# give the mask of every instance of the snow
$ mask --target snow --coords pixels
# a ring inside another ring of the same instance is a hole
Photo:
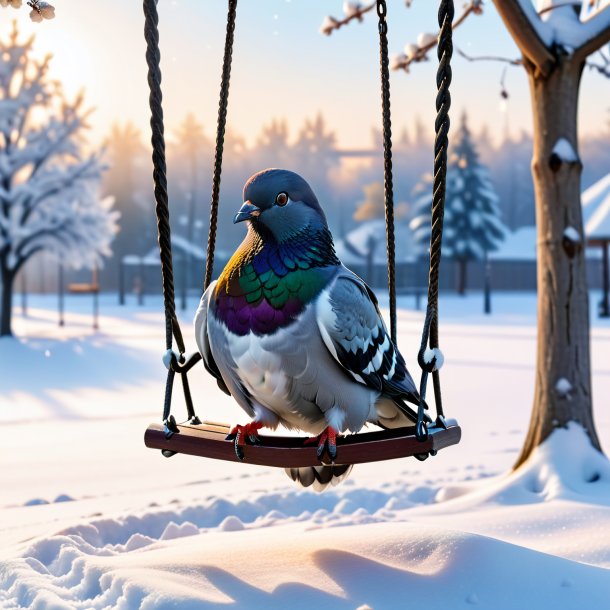
[[[520,7],[539,38],[547,48],[551,49],[554,44],[564,49],[567,53],[572,54],[583,48],[590,53],[598,49],[589,47],[594,40],[610,27],[610,6],[606,5],[591,16],[591,12],[583,9],[580,20],[571,3],[564,0],[538,0],[534,3],[530,0],[518,0]],[[537,11],[543,12],[538,16]],[[582,2],[583,6],[588,2]]]
[[[179,361],[179,354],[172,350],[173,349],[169,349],[164,352],[162,357],[162,361],[165,367],[165,368],[169,370],[172,362],[172,360]]]
[[[343,4],[343,11],[346,17],[351,17],[356,15],[360,10],[362,8],[360,3],[346,0]]]
[[[404,48],[404,52],[405,56],[409,59],[411,59],[415,58],[418,54],[419,50],[419,46],[413,43],[407,43]]]
[[[607,459],[592,449],[583,430],[576,424],[555,431],[520,470],[507,474],[525,437],[534,382],[536,299],[526,294],[494,295],[494,316],[483,316],[481,294],[464,297],[442,294],[440,337],[448,364],[443,370],[444,405],[449,416],[458,418],[463,428],[463,442],[422,463],[408,459],[358,466],[344,483],[322,494],[296,488],[281,470],[177,456],[167,459],[143,447],[142,436],[146,423],[160,419],[166,371],[161,360],[165,337],[160,297],[149,297],[147,307],[117,307],[109,294],[101,297],[100,332],[91,332],[88,305],[77,299],[67,300],[66,327],[56,327],[55,297],[30,297],[29,318],[16,314],[14,326],[20,338],[0,340],[0,368],[3,372],[0,417],[4,430],[0,467],[3,492],[0,505],[0,609],[69,609],[261,608],[403,608],[406,594],[410,604],[434,608],[605,608],[610,572],[610,468]],[[610,392],[609,358],[610,324],[593,316],[592,357],[596,420],[602,445],[610,445],[610,415],[604,404]],[[246,422],[245,414],[224,395],[200,366],[190,376],[193,394],[206,420]],[[407,310],[399,298],[399,344],[417,380],[416,357],[424,314]],[[192,310],[181,319],[189,346],[195,346],[188,332]],[[185,409],[177,393],[173,412],[183,418]]]
[[[336,240],[336,250],[339,257],[345,264],[363,264],[366,260],[371,244],[374,244],[374,263],[386,264],[387,260],[385,219],[375,219],[362,222],[353,230],[347,234],[344,238]],[[395,225],[396,262],[407,262],[415,260],[420,251],[414,241],[412,232],[405,222],[398,221]]]
[[[444,355],[438,346],[437,348],[426,348],[423,355],[423,359],[425,363],[430,364],[435,360],[435,370],[440,370],[444,363]]]
[[[583,22],[594,16],[598,12],[607,7],[610,6],[610,0],[589,0],[582,3],[581,12],[580,17]]]
[[[560,396],[564,397],[568,397],[573,388],[572,384],[565,378],[561,377],[563,378],[558,379],[555,385],[555,389]]]
[[[586,20],[574,31],[575,45],[577,47],[585,45],[605,32],[610,28],[610,5],[606,1],[603,7],[597,13]]]
[[[581,243],[581,236],[579,232],[572,226],[568,226],[564,231],[563,236],[568,240],[576,244]]]
[[[424,48],[430,45],[434,45],[437,41],[437,34],[423,32],[418,35],[417,40],[417,44],[419,48]]]
[[[585,234],[588,239],[610,239],[610,173],[583,192],[581,200],[582,201],[583,219],[585,230]]]
[[[513,232],[509,232],[497,251],[490,253],[489,258],[493,260],[532,261],[536,261],[536,247],[537,235],[535,226],[523,226]]]
[[[171,239],[175,257],[180,258],[186,254],[192,257],[196,260],[205,262],[206,256],[206,251],[198,245],[191,242],[182,236],[174,234],[173,233]],[[126,264],[135,265],[139,264],[142,259],[146,265],[159,265],[158,248],[155,247],[149,251],[143,259],[137,256],[131,255],[125,256],[123,260]],[[217,257],[224,260],[229,258],[231,253],[219,248],[215,252]]]
[[[559,157],[562,161],[567,162],[578,162],[578,157],[571,143],[567,139],[562,137],[558,139],[553,148],[552,153]]]

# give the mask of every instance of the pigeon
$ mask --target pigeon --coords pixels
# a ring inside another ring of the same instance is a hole
[[[234,218],[234,223],[247,223],[247,234],[216,281],[210,284],[201,299],[194,321],[197,344],[207,371],[216,378],[219,387],[236,401],[253,420],[230,431],[238,458],[243,459],[249,441],[255,444],[260,428],[275,429],[280,424],[289,429],[297,429],[312,435],[321,459],[327,452],[332,462],[312,467],[285,470],[295,482],[321,490],[346,478],[353,466],[334,463],[337,458],[337,434],[360,431],[368,422],[387,429],[411,425],[418,417],[408,403],[419,404],[419,396],[404,359],[388,334],[374,294],[361,278],[344,266],[338,258],[324,212],[309,184],[300,175],[284,169],[266,169],[250,177],[243,190],[244,202]]]

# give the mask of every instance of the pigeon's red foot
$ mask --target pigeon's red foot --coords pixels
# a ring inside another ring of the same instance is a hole
[[[333,463],[337,456],[337,447],[336,442],[338,434],[334,428],[329,426],[322,431],[322,432],[319,436],[307,439],[304,444],[312,444],[316,441],[318,445],[317,450],[317,457],[321,460],[326,449],[329,455]]]
[[[263,427],[263,424],[259,422],[254,421],[244,425],[237,425],[232,429],[227,437],[227,440],[234,440],[235,453],[239,460],[244,460],[244,448],[248,440],[252,444],[258,444],[258,431]]]

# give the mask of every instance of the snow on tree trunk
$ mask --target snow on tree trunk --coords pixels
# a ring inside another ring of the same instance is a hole
[[[577,155],[577,107],[579,87],[583,64],[575,61],[568,55],[563,55],[547,78],[528,69],[534,116],[534,146],[532,170],[535,189],[538,247],[538,342],[535,395],[529,431],[515,467],[524,462],[535,447],[547,438],[555,428],[564,427],[571,421],[578,422],[587,432],[594,447],[601,450],[593,421],[591,387],[589,336],[589,312],[584,250],[582,244],[566,237],[565,230],[573,226],[581,236],[583,229],[580,196],[581,163]]]

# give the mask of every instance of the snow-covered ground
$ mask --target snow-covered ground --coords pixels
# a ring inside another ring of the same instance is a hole
[[[475,607],[497,609],[608,607],[610,590],[610,465],[589,447],[583,432],[575,425],[555,433],[519,473],[507,475],[525,435],[533,392],[535,341],[535,298],[530,295],[495,295],[493,316],[483,316],[481,294],[461,299],[450,295],[441,297],[441,344],[447,361],[442,372],[445,409],[463,425],[463,442],[422,463],[409,459],[358,466],[344,484],[320,494],[295,487],[282,471],[180,456],[167,459],[143,446],[144,427],[160,418],[165,370],[160,360],[164,345],[160,298],[149,298],[146,307],[119,308],[111,295],[102,297],[101,331],[91,331],[88,297],[69,298],[65,327],[57,328],[53,297],[32,297],[27,319],[16,310],[14,325],[18,340],[0,339],[0,419],[2,434],[0,458],[0,608],[67,609],[332,608],[353,610],[416,607],[447,609]],[[593,316],[593,385],[597,425],[603,446],[610,447],[610,324]],[[200,413],[207,419],[234,423],[246,417],[199,367],[190,374]],[[422,317],[406,296],[399,312],[400,345],[413,373]],[[183,325],[191,347],[190,318],[196,305],[194,298]],[[178,415],[184,411],[177,393],[174,408]]]

